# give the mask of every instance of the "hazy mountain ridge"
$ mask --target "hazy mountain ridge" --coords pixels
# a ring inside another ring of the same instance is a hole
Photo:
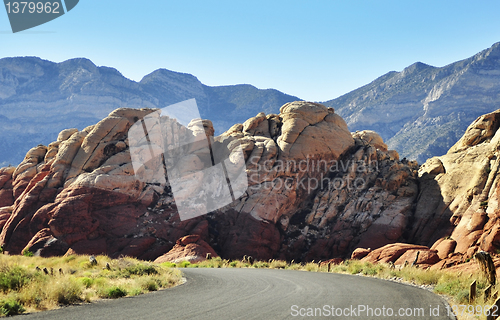
[[[54,140],[62,129],[70,127],[81,129],[93,124],[107,116],[110,112],[118,108],[162,108],[174,103],[193,98],[197,101],[201,116],[212,120],[219,134],[234,123],[241,122],[260,112],[277,112],[284,103],[301,99],[273,90],[261,90],[249,85],[214,87],[204,85],[194,76],[162,69],[157,70],[144,77],[139,83],[126,78],[117,69],[106,67],[98,67],[88,59],[79,58],[56,63],[34,57],[0,58],[0,166],[19,163],[31,147],[38,144],[46,144]]]
[[[371,83],[338,98],[323,103],[334,108],[346,121],[351,131],[369,129],[377,131],[387,142],[390,148],[396,149],[403,156],[423,162],[429,157],[444,154],[460,137],[471,122],[479,116],[500,108],[500,43],[496,43],[492,47],[481,52],[470,58],[453,63],[441,68],[434,67],[418,62],[399,72],[389,72]]]

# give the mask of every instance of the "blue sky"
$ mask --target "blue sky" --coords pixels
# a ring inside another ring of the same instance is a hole
[[[392,70],[399,71],[418,60],[439,67],[470,56],[500,41],[500,0],[469,1],[385,1],[381,0],[361,1],[188,1],[138,1],[80,0],[79,4],[64,16],[40,26],[20,33],[12,34],[5,9],[0,9],[0,57],[23,56],[36,56],[58,62],[77,57],[87,57],[97,64],[116,68],[125,76],[136,81],[156,69],[161,68],[193,74],[206,85],[224,85],[248,83],[260,88],[274,88],[307,100],[324,101],[337,97],[359,87]]]

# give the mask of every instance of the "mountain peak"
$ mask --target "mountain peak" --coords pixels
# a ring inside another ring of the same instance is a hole
[[[423,70],[430,69],[436,68],[434,67],[429,65],[421,62],[416,62],[411,65],[405,68],[402,72],[405,75],[410,74],[415,72],[419,72]]]
[[[199,82],[198,78],[191,74],[172,71],[164,68],[160,68],[143,77],[140,82],[141,84],[145,84],[155,80],[157,80],[169,82],[173,80],[177,80],[192,81]]]

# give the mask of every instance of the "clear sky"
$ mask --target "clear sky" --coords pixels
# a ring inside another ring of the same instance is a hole
[[[95,64],[113,67],[129,78],[138,81],[145,75],[159,68],[194,74],[203,83],[209,85],[252,84],[259,88],[274,88],[306,100],[321,101],[332,99],[359,87],[392,70],[398,71],[417,61],[436,66],[442,66],[468,57],[500,41],[500,0],[465,1],[409,0],[386,1],[382,0],[318,1],[259,1],[201,1],[183,0],[139,1],[81,0],[73,10],[61,17],[38,27],[15,34],[11,32],[6,11],[0,7],[0,57],[23,56],[36,56],[58,62],[77,57],[90,58]]]

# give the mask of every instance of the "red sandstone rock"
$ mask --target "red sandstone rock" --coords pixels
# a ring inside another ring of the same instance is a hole
[[[440,259],[444,259],[448,257],[450,254],[454,252],[456,245],[456,241],[451,239],[439,239],[431,248],[431,250],[436,250],[438,255]]]
[[[351,257],[351,259],[354,259],[359,260],[363,258],[369,254],[372,250],[370,248],[366,249],[364,248],[357,248],[352,252]]]
[[[209,244],[204,241],[200,239],[198,235],[189,235],[178,240],[177,240],[176,244],[170,251],[163,255],[159,257],[154,261],[155,263],[170,262],[178,263],[182,261],[188,261],[192,263],[196,263],[205,260],[207,253],[211,254],[212,258],[218,257],[217,253],[211,248]]]
[[[417,250],[426,251],[431,250],[425,246],[416,245],[401,243],[393,243],[395,244],[390,244],[378,249],[376,249],[369,253],[368,255],[361,259],[361,261],[369,262],[374,263],[379,262],[386,263],[390,262],[394,262],[402,256],[406,251],[411,250]]]
[[[489,221],[485,227],[486,232],[483,233],[478,241],[482,250],[493,253],[498,248],[500,248],[500,220],[497,216]]]
[[[453,253],[448,256],[448,258],[442,260],[430,267],[432,269],[438,270],[451,267],[460,264],[464,263],[467,259],[460,253]]]
[[[440,261],[437,251],[433,250],[412,249],[408,250],[402,255],[393,263],[396,265],[404,265],[405,262],[408,262],[408,264],[412,264],[415,260],[418,251],[419,253],[418,258],[416,264],[419,265],[432,265]]]
[[[191,243],[196,243],[200,238],[200,236],[198,235],[190,235],[183,237],[178,240],[177,240],[176,244],[182,245],[185,246]]]

